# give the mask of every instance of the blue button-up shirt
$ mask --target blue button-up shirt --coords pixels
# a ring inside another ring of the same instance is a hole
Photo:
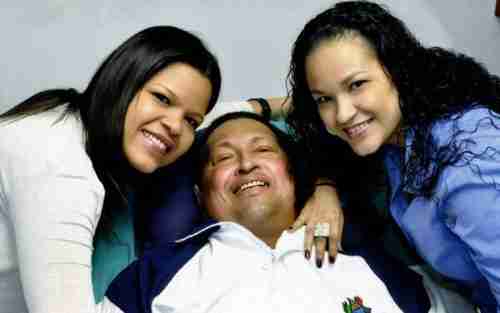
[[[472,299],[484,312],[500,312],[500,235],[500,117],[479,106],[466,112],[461,116],[437,122],[431,130],[437,146],[447,145],[457,128],[464,131],[457,135],[457,140],[473,139],[474,142],[463,141],[465,150],[481,155],[469,163],[464,161],[471,156],[466,154],[457,164],[446,167],[441,173],[435,188],[434,199],[417,196],[410,200],[408,194],[415,194],[415,184],[402,188],[401,158],[409,159],[410,150],[406,149],[406,155],[402,157],[399,148],[391,146],[384,147],[385,163],[391,188],[390,209],[392,215],[410,242],[424,259],[437,271],[446,276],[463,284],[472,294]],[[410,147],[413,139],[411,131],[406,136],[406,147]]]

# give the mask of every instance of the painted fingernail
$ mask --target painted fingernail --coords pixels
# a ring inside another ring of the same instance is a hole
[[[310,251],[309,250],[305,250],[305,257],[308,261],[310,258]]]
[[[336,258],[332,256],[329,256],[329,261],[331,264],[335,263]]]
[[[320,268],[322,267],[322,260],[321,259],[317,259],[316,262],[317,267]]]

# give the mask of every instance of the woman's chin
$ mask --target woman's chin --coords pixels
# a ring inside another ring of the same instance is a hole
[[[159,167],[153,166],[134,166],[135,169],[139,172],[143,174],[150,174],[154,172]]]
[[[143,174],[150,174],[157,170],[160,166],[157,161],[156,163],[152,160],[143,159],[143,160],[138,159],[136,160],[129,160],[131,166],[137,171]]]
[[[379,150],[380,146],[379,144],[370,143],[366,142],[368,143],[363,143],[351,144],[352,149],[355,154],[362,157],[370,155],[375,153]]]

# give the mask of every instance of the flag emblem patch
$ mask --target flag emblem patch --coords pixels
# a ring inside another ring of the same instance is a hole
[[[358,296],[353,297],[355,298],[348,298],[342,303],[343,307],[343,312],[346,313],[370,313],[372,312],[371,308],[368,307],[363,304],[363,300]]]

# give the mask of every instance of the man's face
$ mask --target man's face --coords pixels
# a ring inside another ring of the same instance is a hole
[[[257,121],[246,118],[238,118],[224,123],[211,134],[207,142],[210,157],[204,167],[200,186],[201,200],[210,215],[220,221],[231,221],[236,222],[246,227],[258,235],[268,231],[270,226],[285,229],[295,220],[294,200],[295,201],[293,180],[288,171],[288,161],[273,132],[265,125]]]

